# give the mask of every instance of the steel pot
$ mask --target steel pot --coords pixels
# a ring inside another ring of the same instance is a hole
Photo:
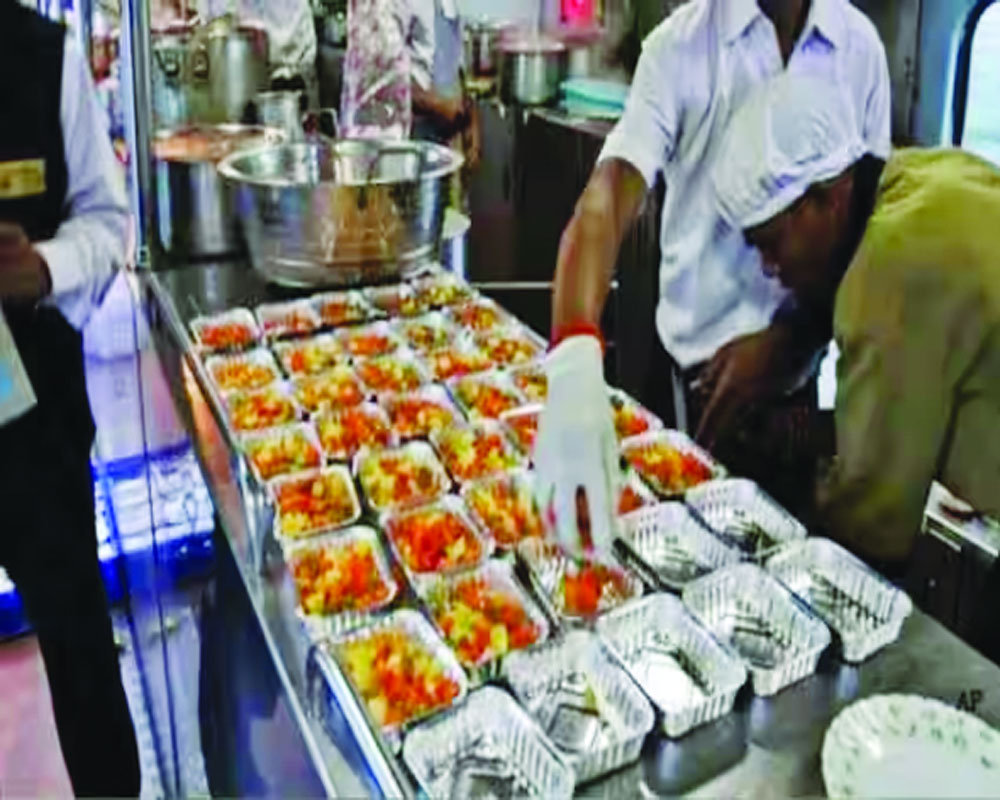
[[[188,99],[188,58],[191,36],[190,26],[177,24],[168,28],[153,31],[151,35],[152,68],[151,73],[152,100],[154,125],[159,129],[175,128],[186,124],[189,118]]]
[[[254,96],[268,87],[268,37],[263,27],[243,24],[238,26],[210,23],[203,38],[198,38],[191,54],[191,75],[198,99],[205,99],[206,106],[196,109],[196,120],[210,122],[241,121],[245,119],[247,108]]]
[[[266,147],[230,156],[219,165],[219,172],[235,186],[237,208],[254,268],[270,281],[293,286],[346,285],[405,275],[431,256],[440,238],[450,177],[462,164],[462,156],[446,147],[427,142],[405,141],[343,140],[334,143],[308,142]]]
[[[231,191],[218,174],[217,165],[222,158],[238,150],[281,140],[280,132],[259,126],[249,126],[230,123],[216,126],[197,126],[157,132],[153,144],[153,150],[156,187],[156,217],[158,241],[163,250],[171,256],[183,258],[238,254],[243,249]]]
[[[507,23],[484,21],[475,21],[465,24],[463,31],[463,42],[466,68],[470,77],[480,78],[493,77],[497,74],[499,66],[499,54],[498,49],[501,38],[510,27]]]
[[[253,104],[256,121],[263,125],[281,130],[285,133],[286,141],[300,141],[304,138],[303,117],[304,95],[301,91],[282,90],[276,91],[259,92],[254,97]]]
[[[566,47],[558,40],[543,38],[525,38],[502,41],[500,45],[500,91],[502,101],[509,104],[542,105],[551,103],[558,97],[559,85],[565,76],[566,62]]]

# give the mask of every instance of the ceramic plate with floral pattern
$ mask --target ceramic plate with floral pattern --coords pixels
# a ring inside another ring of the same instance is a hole
[[[822,770],[827,793],[831,798],[850,797],[964,797],[996,797],[1000,792],[1000,733],[978,718],[936,700],[915,695],[888,694],[869,697],[846,708],[834,719],[825,736],[822,752]]]

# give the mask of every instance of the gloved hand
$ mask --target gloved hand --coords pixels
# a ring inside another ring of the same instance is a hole
[[[551,351],[544,363],[548,384],[547,402],[540,417],[534,452],[536,471],[536,498],[547,528],[555,531],[559,541],[570,553],[593,550],[599,554],[611,552],[617,518],[615,513],[620,477],[618,450],[612,415],[603,376],[601,347],[597,337],[578,335],[566,339]]]

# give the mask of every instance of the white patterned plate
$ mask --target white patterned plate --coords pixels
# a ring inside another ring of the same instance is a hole
[[[891,694],[874,696],[852,704],[836,717],[827,731],[822,748],[822,772],[828,796],[836,798],[843,797],[997,797],[1000,793],[1000,734],[978,718],[934,700],[914,695]]]

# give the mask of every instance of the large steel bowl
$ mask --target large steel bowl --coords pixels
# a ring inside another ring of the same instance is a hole
[[[443,146],[417,141],[391,142],[344,140],[332,143],[296,143],[262,148],[230,156],[219,165],[220,173],[235,185],[237,206],[254,268],[272,282],[291,286],[348,285],[404,275],[431,256],[441,235],[449,178],[461,165],[463,156]]]

